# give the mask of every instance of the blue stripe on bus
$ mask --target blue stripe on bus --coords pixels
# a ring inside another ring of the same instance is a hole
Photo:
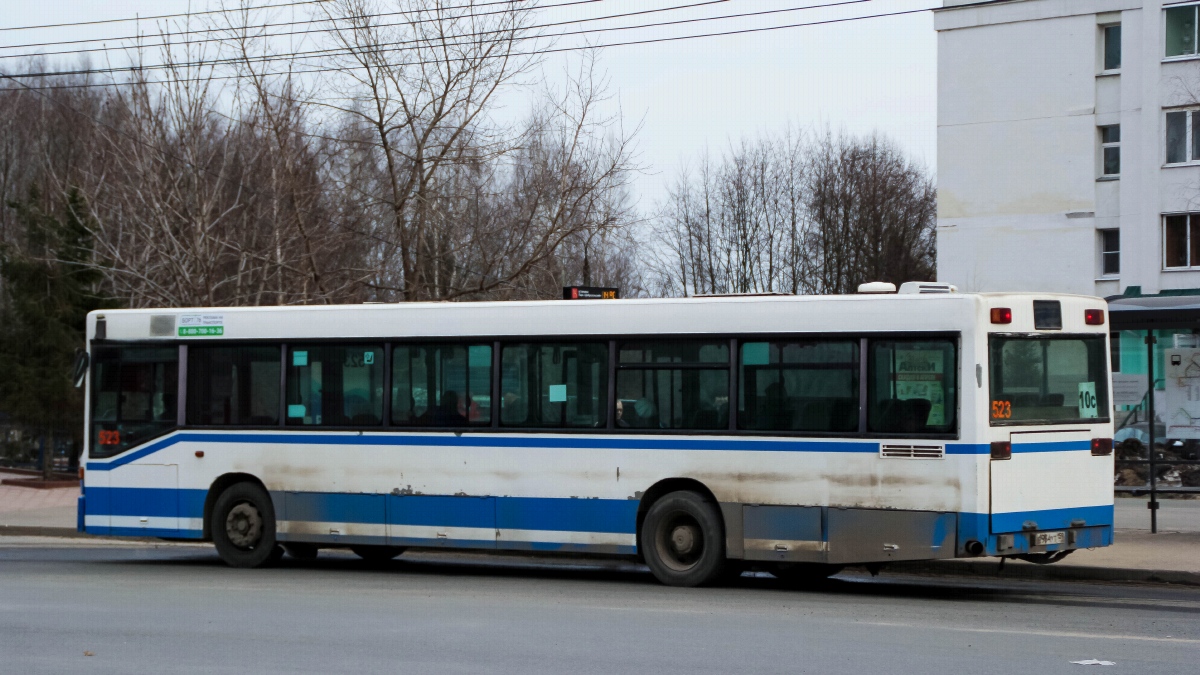
[[[502,498],[496,500],[496,528],[503,529],[598,532],[626,534],[634,534],[636,530],[636,518],[639,500],[630,500],[531,498]]]
[[[86,515],[134,516],[143,517],[174,517],[197,518],[202,517],[207,490],[200,489],[150,488],[120,488],[89,486],[84,506]]]
[[[106,471],[129,463],[175,444],[184,442],[205,443],[251,443],[281,445],[405,446],[471,447],[492,448],[552,448],[575,449],[736,451],[876,453],[880,450],[877,442],[848,441],[784,440],[756,440],[752,439],[714,440],[698,438],[655,439],[564,437],[551,438],[534,436],[507,437],[489,434],[476,436],[392,434],[334,434],[290,433],[266,434],[182,432],[119,456],[110,462],[88,462],[87,470]]]
[[[1086,526],[1114,525],[1114,505],[1103,506],[1077,507],[1032,511],[992,513],[990,531],[994,533],[1004,533],[1021,532],[1027,524],[1033,525],[1029,529],[1042,531],[1072,528],[1079,520]]]
[[[389,521],[396,525],[463,527],[634,534],[638,501],[625,499],[582,499],[560,498],[358,494],[302,492],[275,492],[277,519],[291,521],[384,524]],[[202,518],[207,490],[197,489],[136,488],[91,487],[88,494],[87,515]],[[106,505],[104,511],[96,507]]]
[[[861,453],[879,453],[879,443],[862,441],[774,440],[737,439],[733,440],[712,440],[699,438],[653,439],[542,437],[506,437],[491,435],[462,436],[446,435],[375,434],[367,435],[286,433],[282,434],[255,434],[182,432],[122,455],[109,462],[87,462],[87,470],[109,471],[181,442],[222,444],[235,443],[252,443],[280,445],[419,446],[502,448],[552,448],[575,449],[734,451]],[[1089,440],[1040,443],[1013,443],[1013,452],[1043,452],[1085,450],[1091,449]],[[945,450],[947,455],[981,455],[990,453],[989,444],[948,443]]]
[[[1091,451],[1091,440],[1074,440],[1072,441],[1046,442],[1024,443],[1012,442],[1011,447],[1013,453],[1061,452],[1068,451]]]

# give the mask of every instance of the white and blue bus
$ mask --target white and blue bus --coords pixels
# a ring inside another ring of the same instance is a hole
[[[311,558],[322,548],[349,548],[367,559],[390,559],[411,546],[636,555],[667,585],[700,585],[752,566],[786,578],[830,574],[847,565],[986,556],[1018,556],[1047,563],[1076,549],[1110,545],[1113,537],[1112,434],[1107,320],[1102,299],[1048,294],[960,294],[945,286],[905,284],[898,293],[827,297],[777,296],[671,299],[93,311],[87,323],[87,455],[78,527],[90,534],[212,541],[223,561],[242,568],[271,564],[284,554]]]

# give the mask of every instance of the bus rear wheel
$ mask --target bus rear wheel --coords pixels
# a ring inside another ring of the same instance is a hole
[[[723,521],[716,505],[698,494],[688,491],[676,491],[663,496],[650,507],[642,527],[640,545],[647,564],[657,579],[665,585],[688,587],[710,584],[721,578],[726,566]]]
[[[364,560],[370,562],[379,563],[391,560],[403,553],[405,549],[404,547],[372,545],[351,546],[351,551]]]
[[[228,487],[217,499],[211,515],[210,527],[214,544],[221,559],[232,567],[243,568],[261,567],[279,561],[283,551],[276,541],[275,516],[271,499],[264,489],[254,483],[242,482]]]

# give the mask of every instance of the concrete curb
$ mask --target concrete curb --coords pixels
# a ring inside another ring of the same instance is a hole
[[[28,526],[0,525],[0,537],[7,536],[34,536],[64,538],[96,538],[95,536],[80,532],[73,528],[48,527],[40,526]]]
[[[5,485],[38,489],[76,488],[79,487],[79,479],[65,480],[56,480],[46,481],[39,478],[22,478],[20,479],[6,479],[0,480],[0,485]]]
[[[1095,581],[1176,584],[1194,586],[1200,586],[1200,572],[1127,568],[1112,568],[1062,564],[1039,565],[1024,563],[1006,564],[1002,571],[998,562],[951,561],[905,562],[890,564],[882,570],[882,574],[897,573],[938,576],[958,576],[1060,581]]]

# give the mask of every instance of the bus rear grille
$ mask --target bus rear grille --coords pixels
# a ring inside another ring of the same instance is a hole
[[[885,458],[933,459],[940,459],[944,457],[945,451],[944,446],[926,445],[913,445],[881,444],[880,455]]]

